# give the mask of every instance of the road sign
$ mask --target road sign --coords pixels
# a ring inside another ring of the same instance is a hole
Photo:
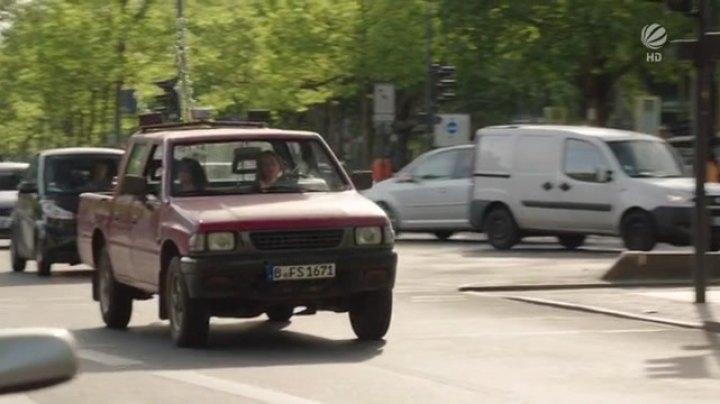
[[[434,138],[434,146],[441,147],[459,145],[470,143],[471,127],[470,114],[439,114],[439,122],[435,125]]]
[[[395,87],[391,84],[375,84],[373,97],[374,105],[374,121],[393,121],[395,116]]]

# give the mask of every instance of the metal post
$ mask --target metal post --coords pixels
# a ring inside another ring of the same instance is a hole
[[[182,122],[186,122],[190,120],[193,98],[191,81],[189,75],[187,36],[187,21],[184,16],[184,0],[177,0],[176,4],[177,10],[177,65],[179,82],[180,104],[180,117]]]
[[[695,144],[695,188],[696,198],[694,219],[695,269],[694,267],[695,303],[706,303],[706,269],[707,265],[706,254],[709,246],[710,228],[705,189],[705,183],[707,178],[706,167],[709,154],[710,138],[713,134],[714,119],[712,108],[714,62],[704,52],[700,51],[696,59],[698,73],[697,82],[697,136]],[[704,34],[711,30],[712,20],[710,5],[710,0],[701,0],[699,11],[699,25],[700,45],[704,42]]]
[[[429,133],[429,147],[431,150],[434,146],[435,109],[435,106],[433,100],[433,83],[432,54],[433,32],[431,6],[431,0],[426,0],[425,5],[426,31],[426,67],[427,71],[426,84],[426,102],[427,124],[427,129]]]

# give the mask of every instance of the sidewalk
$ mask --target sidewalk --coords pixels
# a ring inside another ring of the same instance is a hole
[[[720,287],[707,288],[706,304],[694,304],[694,291],[693,287],[675,288],[660,287],[644,288],[633,288],[590,289],[511,292],[473,292],[500,296],[512,300],[561,308],[608,315],[625,318],[661,323],[680,327],[702,329],[720,333]]]

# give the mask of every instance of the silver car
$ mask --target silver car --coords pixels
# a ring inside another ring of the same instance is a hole
[[[9,237],[10,223],[10,219],[18,197],[17,188],[25,172],[28,167],[28,163],[12,162],[0,162],[0,238],[5,239]]]
[[[396,232],[431,232],[441,239],[447,239],[457,232],[472,230],[468,219],[471,183],[471,176],[474,153],[474,145],[463,145],[436,149],[421,155],[391,178],[377,183],[363,194],[385,210],[392,222]]]

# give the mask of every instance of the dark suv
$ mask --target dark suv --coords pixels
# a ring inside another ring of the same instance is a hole
[[[18,187],[18,200],[11,219],[10,232],[10,253],[13,271],[20,272],[25,270],[27,260],[35,259],[39,276],[49,276],[52,263],[68,263],[74,265],[79,262],[76,244],[76,216],[80,194],[86,192],[112,192],[112,182],[117,172],[118,164],[124,154],[123,150],[104,148],[65,148],[44,151],[33,157],[22,181]]]

